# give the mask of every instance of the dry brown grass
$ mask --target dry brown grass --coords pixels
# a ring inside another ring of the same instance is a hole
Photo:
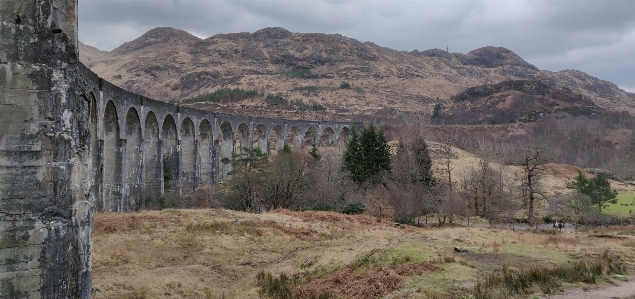
[[[357,294],[372,295],[374,291],[365,289],[370,285],[384,293],[403,292],[417,294],[417,289],[427,289],[447,282],[449,289],[456,288],[442,270],[448,267],[472,267],[479,271],[490,271],[506,264],[517,267],[533,263],[560,264],[565,263],[574,256],[593,256],[610,247],[627,261],[635,261],[635,242],[630,240],[631,230],[624,229],[618,232],[630,239],[606,238],[593,238],[588,235],[614,234],[605,229],[571,234],[558,232],[543,234],[526,231],[494,230],[476,227],[422,228],[407,226],[396,227],[388,221],[377,222],[374,217],[367,215],[346,215],[329,212],[296,212],[280,210],[264,214],[253,214],[217,209],[171,210],[144,212],[133,214],[95,214],[93,286],[100,291],[93,295],[98,298],[259,298],[255,278],[258,271],[267,271],[275,275],[311,272],[317,269],[332,269],[301,288],[307,292],[331,289],[352,298]],[[388,254],[388,263],[353,271],[346,266],[372,251]],[[454,245],[470,250],[468,255],[452,253]],[[441,271],[426,267],[421,261],[433,262]],[[390,266],[390,255],[405,262]],[[408,277],[429,277],[430,279],[411,280]],[[463,279],[476,281],[476,274]],[[408,259],[419,261],[409,264]],[[337,286],[339,280],[343,285]]]

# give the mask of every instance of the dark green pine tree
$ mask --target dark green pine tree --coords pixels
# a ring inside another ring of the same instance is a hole
[[[422,137],[418,137],[413,141],[411,150],[415,160],[416,170],[417,174],[415,180],[420,183],[422,183],[427,186],[433,186],[436,184],[436,180],[433,175],[432,170],[432,161],[430,156],[428,147],[425,141]]]
[[[353,128],[350,136],[346,145],[346,149],[343,155],[343,169],[350,171],[350,177],[353,181],[358,182],[362,180],[361,176],[358,176],[359,173],[360,157],[359,135],[358,135],[356,130]]]
[[[283,147],[280,151],[280,153],[290,154],[292,152],[291,148],[288,143],[285,142]]]
[[[376,129],[375,125],[371,125],[364,127],[359,137],[354,129],[347,144],[347,148],[344,154],[344,168],[350,172],[350,178],[357,183],[361,185],[367,183],[376,184],[380,182],[384,174],[391,172],[390,155],[390,148],[386,140],[383,129]]]
[[[316,145],[316,137],[314,134],[313,137],[311,145],[311,149],[309,152],[310,156],[312,157],[314,161],[318,161],[321,159],[321,155],[318,153]]]

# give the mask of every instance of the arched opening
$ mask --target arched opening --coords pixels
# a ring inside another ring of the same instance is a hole
[[[301,130],[296,126],[292,126],[289,130],[287,134],[287,143],[293,148],[300,148],[302,145],[302,141],[303,139]]]
[[[270,133],[269,140],[269,145],[270,153],[273,154],[277,153],[284,145],[283,128],[278,125],[273,127]]]
[[[163,179],[163,191],[168,192],[176,190],[177,186],[179,170],[179,165],[177,131],[175,120],[171,115],[167,115],[163,122],[161,134],[162,144],[162,149],[163,165],[162,169]]]
[[[327,127],[323,129],[319,144],[320,147],[327,147],[331,146],[335,144],[335,136],[336,136],[334,131],[331,127]]]
[[[219,135],[217,139],[219,142],[218,146],[220,150],[220,159],[218,160],[223,160],[225,158],[232,159],[232,155],[234,147],[234,136],[233,130],[229,122],[223,122],[220,127]],[[229,173],[232,169],[232,164],[219,163],[219,174],[221,180],[230,179]]]
[[[116,108],[113,102],[109,101],[105,107],[104,118],[104,156],[102,169],[103,173],[103,201],[100,210],[105,211],[120,211],[121,201],[122,162],[121,151],[120,130]]]
[[[194,124],[190,118],[185,118],[181,125],[181,164],[180,162],[182,189],[189,191],[194,190],[196,186],[196,150]]]
[[[212,159],[212,128],[210,122],[207,120],[203,120],[199,126],[199,133],[198,137],[199,145],[198,150],[199,160],[200,176],[199,185],[208,185],[212,184],[213,174],[213,169],[214,167]]]
[[[144,175],[144,187],[143,194],[144,198],[150,197],[152,198],[160,196],[162,187],[163,174],[161,168],[162,163],[161,159],[161,155],[159,151],[160,142],[159,135],[159,126],[156,116],[153,112],[149,112],[146,116],[144,130],[144,153],[143,157]]]
[[[101,154],[98,137],[98,128],[97,124],[98,114],[97,103],[94,95],[91,91],[89,94],[90,116],[90,148],[92,172],[93,179],[92,192],[97,207],[100,208],[103,206],[103,201],[101,189],[102,181],[102,173],[99,171],[100,167],[100,162]]]
[[[263,152],[267,152],[268,151],[267,140],[266,132],[266,128],[263,124],[259,124],[255,126],[253,136],[253,142],[252,147],[256,147],[260,148]]]
[[[346,145],[347,142],[349,137],[350,137],[351,131],[348,127],[342,127],[339,132],[337,140],[338,145]]]
[[[318,144],[319,140],[317,140],[317,130],[315,127],[311,126],[309,126],[305,132],[304,135],[304,146],[310,146],[314,141]]]
[[[242,151],[243,147],[248,147],[250,149],[251,145],[249,141],[249,127],[244,123],[240,123],[237,129],[235,148],[235,153],[239,154],[243,152]]]
[[[122,211],[127,212],[133,211],[139,209],[138,204],[140,203],[142,182],[141,181],[141,167],[142,163],[141,156],[141,128],[139,116],[135,108],[130,108],[126,116],[126,147],[124,163],[124,187],[122,201]]]

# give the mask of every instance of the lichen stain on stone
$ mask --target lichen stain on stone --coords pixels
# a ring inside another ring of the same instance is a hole
[[[64,111],[62,114],[62,119],[64,122],[64,130],[69,130],[71,129],[71,125],[72,113],[68,110],[64,110]]]

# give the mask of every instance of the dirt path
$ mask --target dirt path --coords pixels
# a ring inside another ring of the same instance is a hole
[[[599,286],[595,285],[586,285],[580,288],[581,289],[568,290],[562,294],[548,296],[544,299],[630,299],[635,298],[635,281],[632,276],[627,278],[627,280],[613,280],[612,284]]]

